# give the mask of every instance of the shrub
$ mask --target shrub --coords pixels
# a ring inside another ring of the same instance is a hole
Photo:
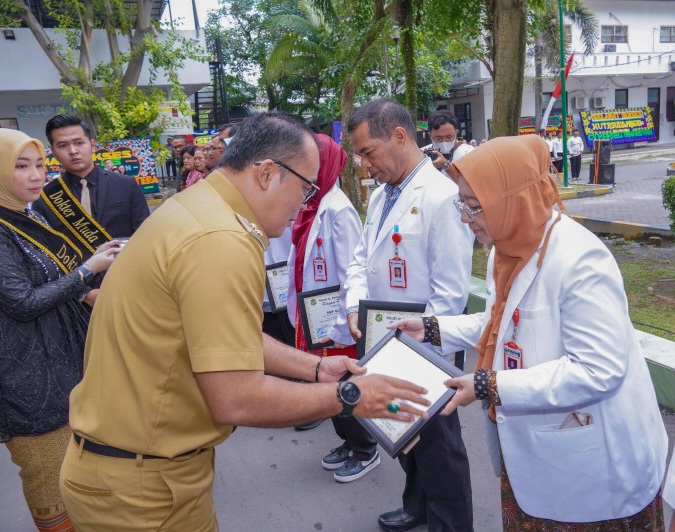
[[[675,175],[665,180],[662,186],[663,206],[669,211],[670,225],[671,231],[675,232]]]

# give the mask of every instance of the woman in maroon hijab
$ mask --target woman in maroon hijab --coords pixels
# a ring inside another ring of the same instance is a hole
[[[355,345],[348,328],[344,288],[347,269],[353,258],[355,248],[361,236],[362,225],[357,212],[338,185],[338,178],[347,161],[347,153],[328,136],[319,134],[316,138],[320,154],[320,166],[317,183],[321,190],[298,216],[293,226],[291,251],[289,259],[289,291],[287,307],[291,322],[295,324],[297,348],[308,352],[308,341],[303,332],[297,308],[296,293],[339,286],[341,298],[338,316],[335,324],[320,333],[322,344],[333,342],[331,347],[324,347],[311,351],[322,356],[341,355],[355,357]],[[337,434],[345,442],[324,457],[321,463],[325,469],[333,471],[335,480],[339,482],[352,482],[380,464],[375,440],[352,418],[334,417],[332,421]]]

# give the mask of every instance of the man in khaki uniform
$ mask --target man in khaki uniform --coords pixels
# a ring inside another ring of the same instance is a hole
[[[209,532],[217,530],[212,494],[214,446],[226,440],[235,425],[270,427],[297,425],[343,413],[403,420],[420,411],[403,402],[397,414],[390,404],[396,397],[427,405],[422,389],[404,381],[376,375],[356,377],[355,384],[334,382],[347,370],[359,371],[347,358],[323,359],[287,347],[261,334],[264,273],[263,251],[270,237],[279,235],[313,194],[319,163],[318,150],[310,131],[296,120],[282,113],[263,113],[243,123],[220,168],[194,186],[169,200],[148,219],[115,259],[94,309],[86,345],[84,378],[71,395],[71,423],[74,433],[61,472],[61,488],[65,504],[78,532],[134,532],[138,531]],[[310,385],[270,377],[264,372],[321,382]]]

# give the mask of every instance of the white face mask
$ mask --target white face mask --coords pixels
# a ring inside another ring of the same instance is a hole
[[[451,142],[448,142],[432,143],[433,147],[436,151],[438,151],[443,154],[448,154],[453,148],[455,144],[455,141]]]

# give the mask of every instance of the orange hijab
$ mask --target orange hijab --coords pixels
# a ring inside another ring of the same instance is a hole
[[[476,369],[492,369],[498,332],[506,303],[513,282],[538,249],[551,214],[553,205],[557,203],[563,211],[556,184],[550,174],[550,156],[546,143],[534,135],[516,137],[502,137],[491,140],[452,164],[453,175],[462,175],[472,189],[485,213],[488,229],[494,241],[495,251],[493,274],[496,288],[495,301],[489,321],[476,347],[479,355]],[[541,266],[552,228],[560,219],[560,214],[547,233],[537,266]]]

